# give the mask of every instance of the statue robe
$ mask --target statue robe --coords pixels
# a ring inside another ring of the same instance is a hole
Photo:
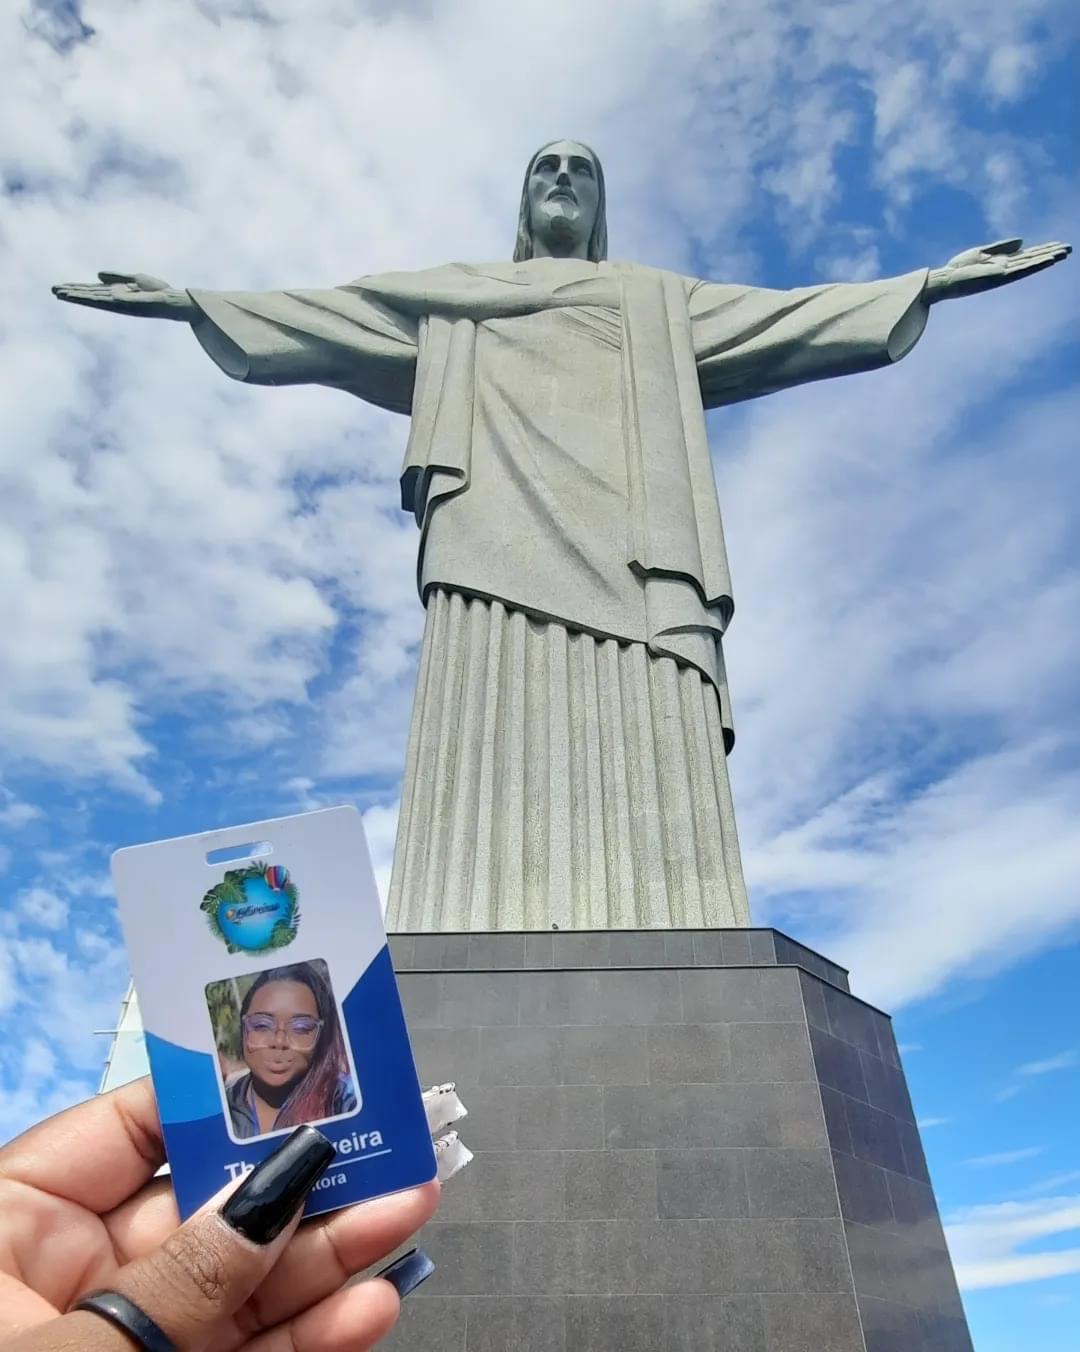
[[[190,293],[202,316],[193,327],[206,352],[232,377],[259,384],[318,383],[340,388],[413,419],[401,478],[402,502],[421,528],[417,583],[428,613],[408,755],[388,919],[395,930],[528,929],[746,925],[749,921],[725,762],[733,737],[721,641],[732,613],[731,585],[702,411],[809,381],[881,367],[908,352],[926,325],[925,270],[887,281],[775,291],[702,282],[635,265],[542,259],[519,264],[463,265],[367,278],[333,290],[260,293]]]

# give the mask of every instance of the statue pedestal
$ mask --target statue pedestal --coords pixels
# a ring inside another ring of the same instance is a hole
[[[444,1193],[443,1206],[421,1239],[438,1271],[407,1304],[387,1349],[444,1352],[972,1352],[889,1018],[849,994],[844,970],[770,929],[397,935],[390,941],[423,1083],[455,1079],[470,1111],[461,1133],[477,1159]]]

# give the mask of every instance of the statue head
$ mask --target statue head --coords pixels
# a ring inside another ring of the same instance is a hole
[[[580,257],[597,263],[607,256],[606,201],[603,171],[598,157],[591,148],[577,141],[559,140],[547,144],[534,154],[526,171],[522,193],[514,261],[521,262],[537,256]]]

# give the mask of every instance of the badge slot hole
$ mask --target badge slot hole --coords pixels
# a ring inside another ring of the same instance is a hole
[[[268,856],[274,851],[270,841],[255,841],[233,846],[224,847],[207,852],[205,860],[208,866],[218,866],[224,863],[231,863]]]

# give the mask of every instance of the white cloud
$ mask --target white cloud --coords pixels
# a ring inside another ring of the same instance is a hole
[[[930,1116],[917,1119],[917,1125],[921,1130],[925,1130],[950,1124],[953,1120],[951,1117],[939,1116]]]
[[[12,833],[18,832],[42,816],[39,808],[19,798],[0,782],[0,829]],[[0,874],[5,873],[11,864],[14,854],[13,850],[5,844],[0,844]]]
[[[868,230],[855,230],[852,234],[849,248],[835,250],[820,256],[817,261],[817,269],[823,279],[844,282],[856,282],[872,280],[883,275],[879,248],[873,239],[873,232]]]
[[[1054,1175],[1044,1179],[1014,1194],[1019,1197],[1035,1196],[1043,1194],[1058,1193],[1064,1188],[1080,1182],[1080,1169],[1075,1169]]]
[[[94,1093],[108,1048],[107,1039],[95,1035],[95,1030],[111,1028],[128,977],[126,960],[111,907],[104,912],[90,882],[67,891],[54,877],[49,890],[40,884],[24,893],[18,905],[0,915],[0,1006],[8,1026],[22,1030],[20,1039],[0,1047],[0,1142],[40,1119]],[[65,914],[65,925],[42,928],[41,915],[50,907]],[[36,895],[36,905],[23,904]]]
[[[64,925],[68,917],[69,909],[67,902],[53,891],[45,887],[35,886],[20,893],[16,899],[20,916],[31,925],[50,930],[58,930]]]
[[[88,957],[84,952],[66,953],[49,939],[16,937],[0,947],[0,1008],[11,1023],[20,1029],[22,1052],[0,1056],[0,1079],[5,1091],[0,1096],[0,1143],[38,1121],[95,1093],[109,1044],[104,1037],[95,1037],[95,1030],[111,1028],[128,977],[123,952],[116,939]]]
[[[0,1144],[4,1143],[37,1122],[88,1098],[96,1089],[96,1083],[88,1077],[62,1075],[51,1081],[32,1076],[9,1083],[0,1102]]]
[[[295,776],[286,783],[286,789],[296,797],[296,810],[303,812],[314,811],[326,805],[323,799],[316,790],[316,781],[306,776]]]
[[[989,90],[994,97],[1003,102],[1011,102],[1020,97],[1035,75],[1039,65],[1039,55],[1032,45],[1025,43],[1006,43],[992,52],[987,66],[986,81]]]
[[[24,1051],[22,1068],[25,1079],[29,1082],[47,1080],[53,1077],[57,1068],[57,1061],[53,1050],[41,1039],[33,1039],[27,1043]]]
[[[736,615],[726,647],[740,741],[731,766],[754,913],[791,926],[850,968],[859,993],[890,1008],[931,991],[956,972],[986,972],[1044,944],[1080,920],[1080,779],[1070,717],[1080,633],[1070,619],[1080,601],[1080,573],[1073,548],[1078,479],[1070,429],[1080,417],[1080,402],[1072,392],[1025,402],[1020,384],[1040,357],[1065,340],[1076,282],[1067,276],[1059,284],[935,310],[921,346],[894,370],[773,398],[716,425],[718,472],[737,587]],[[1008,410],[990,426],[980,413],[987,370],[995,370],[994,397],[1012,392]]]
[[[40,809],[29,803],[22,801],[0,783],[0,828],[11,830],[18,830],[41,817]]]
[[[1037,1146],[990,1154],[970,1158],[963,1162],[975,1167],[999,1167],[1006,1166],[1036,1157],[1044,1153],[1045,1147]]]
[[[1011,1202],[975,1206],[958,1211],[948,1217],[945,1229],[961,1290],[970,1290],[1027,1283],[1080,1272],[1080,1247],[1045,1249],[1033,1252],[1028,1251],[1040,1241],[1080,1232],[1080,1197],[1064,1196],[1023,1203]]]
[[[1018,1067],[1016,1073],[1023,1076],[1040,1076],[1062,1070],[1074,1068],[1080,1063],[1080,1052],[1074,1049],[1070,1049],[1051,1057],[1026,1063]]]
[[[1010,1101],[1032,1087],[1032,1081],[1045,1075],[1074,1068],[1080,1064],[1080,1052],[1074,1049],[1070,1049],[1050,1057],[1026,1063],[1015,1068],[1012,1080],[998,1089],[994,1094],[995,1101],[1002,1102]]]
[[[17,997],[17,978],[14,961],[11,954],[7,951],[5,946],[0,945],[0,1012],[8,1009],[14,1004]]]
[[[363,820],[378,886],[384,909],[387,902],[399,811],[399,803],[388,805],[377,805],[367,810],[363,815]]]

